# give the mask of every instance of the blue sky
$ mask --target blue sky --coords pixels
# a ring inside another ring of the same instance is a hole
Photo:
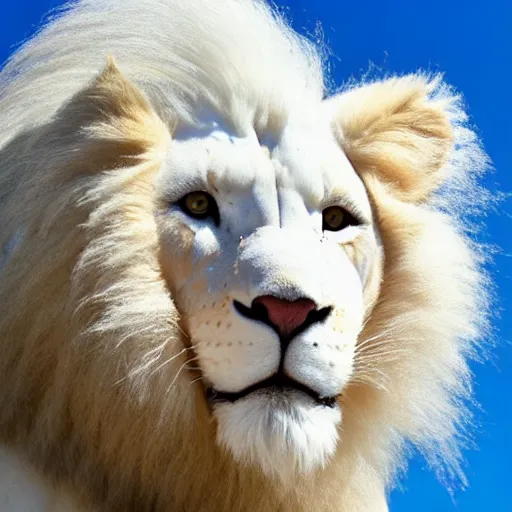
[[[512,153],[510,149],[512,109],[510,96],[512,41],[512,2],[508,0],[432,0],[428,2],[369,0],[365,1],[321,0],[275,0],[278,5],[284,6],[295,28],[300,31],[314,32],[317,20],[321,22],[325,39],[337,58],[332,59],[335,82],[339,84],[352,77],[359,78],[367,72],[372,61],[375,73],[385,74],[411,72],[420,68],[443,72],[447,81],[463,92],[472,119],[494,163],[495,172],[486,178],[485,183],[491,191],[511,192],[512,188]],[[476,396],[483,409],[476,414],[481,427],[477,436],[478,450],[466,453],[469,490],[455,492],[453,500],[420,459],[413,459],[408,473],[402,482],[402,489],[391,494],[391,512],[425,511],[512,512],[512,486],[509,475],[512,446],[510,438],[512,434],[512,349],[509,342],[512,331],[512,320],[509,315],[512,296],[512,246],[511,225],[512,203],[509,199],[487,215],[485,241],[501,247],[491,271],[496,281],[501,315],[495,322],[499,344],[489,364],[473,366],[476,382]],[[56,0],[5,0],[0,8],[0,61],[4,61],[15,45],[33,33],[45,12],[63,2]]]

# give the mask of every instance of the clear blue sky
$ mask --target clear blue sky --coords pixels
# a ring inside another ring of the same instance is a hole
[[[382,74],[411,72],[419,68],[445,72],[445,79],[464,93],[469,112],[494,163],[496,172],[485,180],[490,190],[512,191],[512,100],[510,92],[512,57],[512,2],[508,0],[433,0],[429,2],[369,0],[365,1],[321,0],[275,0],[277,4],[285,6],[295,28],[300,31],[314,32],[317,19],[321,22],[326,41],[338,58],[332,60],[335,82],[340,83],[351,77],[362,77],[372,62]],[[401,489],[391,494],[391,512],[447,512],[456,510],[463,512],[512,512],[512,484],[509,477],[512,464],[512,349],[510,344],[512,323],[509,313],[512,296],[512,238],[511,225],[512,203],[509,199],[487,217],[486,241],[499,245],[501,249],[491,270],[497,282],[501,314],[496,320],[500,345],[494,352],[493,361],[485,365],[474,365],[477,398],[483,409],[476,414],[481,427],[477,439],[479,450],[466,453],[469,489],[455,493],[453,500],[428,470],[421,459],[413,459]],[[0,60],[4,61],[14,45],[33,33],[43,14],[63,2],[56,0],[3,0],[0,9]]]

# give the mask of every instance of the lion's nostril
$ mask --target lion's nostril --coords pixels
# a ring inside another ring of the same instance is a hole
[[[281,338],[287,337],[294,331],[298,329],[305,323],[309,313],[316,310],[316,304],[312,300],[303,298],[293,301],[289,301],[273,296],[268,295],[259,297],[253,300],[252,308],[258,308],[263,314],[263,308],[269,322],[274,326]]]

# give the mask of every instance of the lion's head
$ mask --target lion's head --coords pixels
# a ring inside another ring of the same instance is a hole
[[[217,439],[241,461],[259,465],[265,472],[287,472],[297,467],[303,470],[324,464],[335,450],[342,413],[337,401],[352,375],[357,338],[378,292],[382,255],[370,202],[364,186],[343,151],[332,130],[332,114],[327,107],[311,115],[288,119],[285,126],[262,141],[253,129],[241,134],[213,122],[199,135],[182,137],[179,127],[174,134],[172,147],[157,178],[160,207],[156,215],[159,232],[162,270],[182,319],[182,325],[197,362],[218,428]]]
[[[275,503],[311,511],[311,488],[337,486],[347,510],[379,510],[408,438],[457,470],[456,428],[467,418],[458,401],[465,396],[468,373],[465,360],[484,320],[485,296],[476,258],[446,197],[437,193],[441,184],[454,183],[451,200],[474,189],[474,181],[459,178],[465,167],[478,169],[484,160],[460,110],[459,100],[438,79],[418,74],[359,86],[324,100],[320,62],[314,50],[259,3],[242,2],[209,11],[201,2],[176,2],[165,11],[158,3],[145,5],[154,16],[153,45],[168,53],[164,57],[143,44],[144,29],[137,29],[136,1],[108,2],[110,26],[121,34],[130,27],[130,38],[102,39],[94,3],[81,3],[53,25],[4,70],[5,118],[14,121],[2,133],[0,192],[4,254],[0,263],[1,389],[0,434],[5,443],[17,446],[43,473],[96,503],[124,510],[155,506],[200,507],[210,498],[212,511],[232,507],[267,510]],[[110,62],[96,77],[84,82],[78,50],[90,77],[108,51],[121,63]],[[66,37],[66,54],[30,66]],[[228,492],[214,492],[207,475],[225,473]],[[37,93],[49,102],[27,109],[25,95]],[[251,49],[250,34],[258,34],[268,52]],[[262,484],[275,476],[280,484],[263,492]],[[196,38],[203,38],[202,54],[191,51]],[[325,494],[325,507],[335,503]]]

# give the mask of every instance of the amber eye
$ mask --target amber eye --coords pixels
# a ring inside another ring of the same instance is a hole
[[[194,192],[187,195],[185,199],[185,205],[188,212],[194,215],[200,216],[204,215],[208,212],[210,200],[209,195],[203,192]]]
[[[219,213],[217,205],[212,196],[206,192],[202,191],[196,191],[188,194],[182,198],[179,202],[180,207],[185,213],[194,218],[203,219],[210,217],[214,220],[216,224],[219,224]]]
[[[323,210],[323,225],[322,229],[325,231],[339,231],[350,225],[358,225],[359,223],[352,215],[340,206],[331,206]]]

